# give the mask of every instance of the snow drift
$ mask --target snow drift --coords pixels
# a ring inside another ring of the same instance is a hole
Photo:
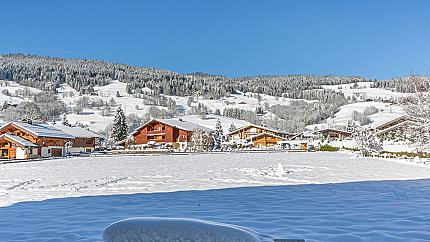
[[[170,242],[187,242],[191,241],[198,242],[229,242],[233,241],[242,242],[251,242],[274,241],[266,239],[261,240],[256,232],[246,228],[238,226],[207,221],[203,220],[179,218],[144,217],[142,218],[132,218],[116,222],[109,226],[103,233],[103,238],[105,242],[135,242],[139,241]]]

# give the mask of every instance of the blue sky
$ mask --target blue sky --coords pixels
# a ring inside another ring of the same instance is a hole
[[[362,0],[358,1],[326,0],[273,0],[269,1],[253,0],[219,0],[207,1],[199,0],[119,1],[86,0],[58,1],[53,0],[33,1],[14,0],[2,2],[0,17],[1,28],[0,37],[0,53],[24,53],[53,56],[98,59],[135,65],[161,68],[186,73],[197,71],[230,76],[303,74],[338,75],[358,75],[371,78],[388,79],[396,76],[412,74],[429,74],[430,67],[430,1]]]

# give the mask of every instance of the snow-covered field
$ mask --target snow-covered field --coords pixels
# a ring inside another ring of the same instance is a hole
[[[352,121],[352,115],[354,111],[361,113],[368,107],[372,106],[378,109],[378,113],[372,114],[368,116],[371,122],[368,126],[375,127],[389,121],[407,114],[401,106],[387,103],[372,101],[368,101],[366,102],[360,102],[348,104],[340,107],[340,109],[334,116],[329,118],[324,122],[319,124],[309,125],[306,127],[312,130],[315,128],[343,127],[347,126],[348,121]]]
[[[139,216],[188,217],[228,223],[247,227],[276,238],[302,238],[309,241],[426,241],[430,236],[428,226],[430,215],[430,180],[412,180],[430,178],[430,167],[380,159],[356,158],[349,153],[241,153],[158,156],[77,158],[6,164],[0,164],[0,233],[0,241],[101,241],[103,229],[117,220]]]
[[[354,158],[350,154],[334,153],[232,153],[210,154],[143,156],[72,158],[0,165],[0,205],[6,205],[20,201],[41,200],[48,198],[108,194],[151,192],[166,192],[195,189],[199,190],[233,187],[270,185],[314,184],[374,180],[430,178],[430,168],[420,167],[378,159]]]
[[[404,163],[379,159],[358,158],[342,153],[241,153],[167,156],[75,158],[0,165],[0,230],[0,241],[102,241],[103,230],[110,224],[119,220],[137,216],[182,217],[201,219],[238,225],[278,238],[299,238],[308,241],[426,241],[430,236],[429,228],[430,208],[430,180],[411,180],[430,177],[430,168]]]
[[[384,99],[393,99],[406,96],[411,94],[396,92],[380,88],[372,88],[372,82],[358,82],[356,88],[354,83],[349,84],[333,85],[323,85],[323,89],[331,89],[335,91],[342,92],[346,97],[350,97],[355,96],[362,100],[379,98]]]

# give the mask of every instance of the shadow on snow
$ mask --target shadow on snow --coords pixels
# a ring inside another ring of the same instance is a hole
[[[102,241],[101,236],[104,228],[116,221],[130,217],[149,216],[195,218],[240,225],[277,238],[299,238],[308,241],[426,241],[430,236],[430,179],[423,180],[393,181],[373,181],[333,184],[281,186],[249,187],[198,191],[187,191],[164,193],[94,196],[52,199],[38,202],[22,202],[6,207],[0,208],[0,241]]]

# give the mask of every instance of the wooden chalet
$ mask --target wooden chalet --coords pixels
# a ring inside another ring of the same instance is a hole
[[[414,122],[417,121],[413,118],[407,115],[404,115],[386,122],[379,125],[375,127],[374,128],[374,129],[376,132],[384,130],[392,127],[397,125],[408,121],[410,122]]]
[[[179,118],[175,118],[171,119],[153,119],[138,128],[130,134],[134,137],[134,142],[133,146],[145,145],[150,144],[166,144],[170,145],[175,148],[186,148],[191,140],[191,136],[193,131],[197,129],[202,130],[206,132],[210,132],[214,131],[210,129],[191,122],[185,121]]]
[[[245,140],[253,136],[264,133],[279,136],[283,135],[280,131],[257,125],[251,124],[244,126],[232,131],[227,134],[230,140],[235,141],[241,140]]]
[[[254,148],[255,147],[268,147],[278,145],[279,143],[280,142],[285,140],[285,138],[277,135],[275,134],[263,132],[249,137],[246,140],[252,144]]]
[[[384,123],[374,128],[375,134],[377,137],[385,139],[385,138],[389,139],[402,138],[398,137],[400,133],[404,136],[407,136],[407,130],[413,129],[420,126],[421,124],[415,119],[409,116],[405,115],[394,119]]]
[[[312,140],[314,139],[316,135],[315,136],[314,132],[309,131],[305,131],[291,136],[290,135],[289,140]]]
[[[1,158],[8,159],[26,159],[44,157],[58,157],[66,155],[66,143],[72,140],[74,137],[66,133],[49,125],[24,123],[25,122],[11,122],[0,126],[0,150]]]
[[[101,138],[101,136],[91,131],[78,126],[77,126],[54,125],[54,127],[74,137],[73,138],[73,139],[68,147],[67,151],[72,154],[86,153],[90,153],[94,151],[95,150],[96,142],[97,139]]]
[[[319,130],[314,132],[315,135],[321,135],[323,139],[334,140],[341,140],[352,137],[352,132],[351,132],[340,130],[328,128],[326,129]]]

